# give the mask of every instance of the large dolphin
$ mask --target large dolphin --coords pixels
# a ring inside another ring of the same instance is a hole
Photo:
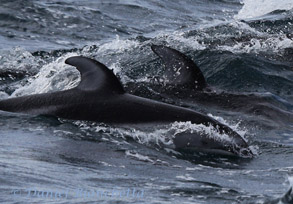
[[[121,84],[111,70],[101,63],[92,59],[80,56],[76,56],[67,59],[65,63],[76,67],[81,75],[81,80],[78,86],[72,89],[51,93],[47,93],[31,95],[8,99],[0,101],[0,110],[38,115],[44,115],[55,116],[67,119],[93,121],[111,124],[129,125],[152,124],[165,124],[177,121],[183,122],[188,121],[195,124],[201,124],[214,127],[218,132],[227,136],[229,140],[220,140],[212,135],[201,133],[186,133],[177,134],[173,140],[176,149],[181,150],[204,150],[235,155],[253,156],[245,140],[237,133],[227,126],[207,116],[192,110],[132,95],[125,92]]]
[[[230,93],[215,89],[207,84],[203,74],[197,65],[188,57],[184,54],[172,48],[162,45],[152,45],[151,48],[162,60],[164,64],[164,68],[162,76],[154,81],[154,83],[140,84],[141,85],[128,83],[130,84],[127,85],[130,92],[140,96],[140,88],[144,93],[146,89],[141,89],[145,86],[150,86],[155,93],[159,93],[159,97],[168,99],[174,97],[179,101],[183,98],[183,102],[200,104],[210,107],[214,107],[217,109],[223,109],[231,111],[243,112],[252,115],[260,116],[273,121],[293,122],[293,106],[284,100],[271,94],[245,93]]]

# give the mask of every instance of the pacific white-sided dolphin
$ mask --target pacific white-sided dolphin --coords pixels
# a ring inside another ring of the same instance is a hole
[[[92,59],[80,56],[76,56],[67,59],[65,63],[76,67],[81,75],[81,80],[78,86],[72,89],[51,93],[47,93],[31,95],[8,99],[0,101],[0,110],[38,115],[44,115],[55,116],[66,119],[102,122],[108,124],[134,125],[147,124],[167,124],[177,121],[182,122],[189,121],[195,124],[201,124],[214,127],[220,134],[225,134],[228,139],[222,141],[212,135],[201,133],[185,133],[177,134],[173,140],[176,149],[181,150],[205,150],[213,152],[218,152],[236,155],[253,156],[245,140],[237,133],[227,126],[219,122],[212,118],[192,110],[140,97],[126,93],[121,84],[111,70],[101,63]]]
[[[190,104],[194,103],[216,108],[246,113],[252,115],[261,116],[269,120],[288,122],[293,122],[293,105],[278,97],[272,94],[246,93],[231,93],[216,89],[208,85],[201,70],[189,57],[175,49],[162,45],[152,45],[151,49],[160,57],[164,64],[162,77],[156,77],[154,82],[149,83],[133,84],[130,83],[126,85],[130,91],[136,95],[140,95],[140,89],[145,91],[144,86],[149,87],[157,93],[159,93],[159,97],[168,99],[176,97],[176,101],[181,100]]]

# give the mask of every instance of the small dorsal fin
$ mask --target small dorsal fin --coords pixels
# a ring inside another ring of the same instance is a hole
[[[186,86],[190,86],[198,90],[201,90],[206,87],[206,82],[204,77],[201,71],[198,67],[192,60],[182,53],[174,49],[161,45],[152,45],[151,47],[154,52],[162,59],[165,65],[165,68],[164,77],[169,80],[168,84],[169,83],[175,86],[181,85]]]
[[[80,56],[76,56],[66,59],[65,63],[76,67],[80,73],[81,75],[81,81],[77,87],[76,88],[81,90],[88,91],[97,91],[105,93],[115,93],[120,94],[124,93],[124,90],[120,82],[111,70],[110,70],[103,64],[95,60],[86,57]]]

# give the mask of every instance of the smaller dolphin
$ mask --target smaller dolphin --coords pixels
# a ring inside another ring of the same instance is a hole
[[[152,45],[151,48],[154,52],[154,53],[160,57],[164,64],[164,68],[162,77],[156,78],[158,82],[154,83],[152,82],[145,84],[127,84],[128,89],[132,94],[140,95],[141,90],[145,91],[144,87],[150,87],[155,93],[159,93],[159,99],[164,99],[176,98],[175,101],[179,101],[186,102],[190,104],[194,103],[204,105],[211,107],[220,108],[231,111],[243,112],[252,115],[262,116],[263,117],[270,120],[288,122],[293,122],[293,105],[280,98],[272,94],[268,95],[256,93],[231,93],[218,90],[208,85],[201,70],[189,57],[175,49],[162,45]],[[157,98],[155,94],[153,98]]]
[[[225,134],[229,140],[222,141],[212,135],[200,133],[184,133],[176,135],[173,141],[176,149],[181,150],[204,150],[214,152],[218,152],[233,155],[241,155],[251,157],[252,154],[246,141],[237,133],[227,126],[207,116],[189,109],[179,107],[129,94],[125,92],[121,84],[111,70],[101,63],[92,59],[80,56],[76,56],[67,59],[65,63],[76,67],[81,75],[81,80],[78,86],[72,89],[58,92],[31,95],[8,99],[0,101],[0,110],[38,115],[44,115],[55,116],[66,119],[102,122],[107,124],[134,125],[168,124],[176,121],[183,122],[189,121],[195,124],[201,124],[214,127],[220,134]]]

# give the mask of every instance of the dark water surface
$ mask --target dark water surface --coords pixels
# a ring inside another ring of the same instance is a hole
[[[82,1],[64,0],[12,1],[0,0],[0,99],[67,89],[77,86],[80,80],[77,70],[63,62],[70,56],[81,55],[95,58],[114,70],[128,91],[145,97],[185,106],[207,114],[229,125],[246,139],[257,156],[253,159],[225,157],[202,153],[187,156],[172,150],[172,143],[168,138],[168,133],[173,130],[197,130],[198,126],[187,123],[175,123],[168,126],[139,129],[116,127],[82,121],[68,121],[60,119],[0,112],[0,202],[7,203],[191,203],[277,203],[293,184],[293,30],[293,2],[288,0],[278,2],[273,0],[257,1],[245,0],[241,3],[237,0],[166,0]],[[178,97],[175,93],[163,98],[158,89],[153,90],[151,76],[159,75],[162,68],[162,63],[149,47],[153,44],[164,44],[179,50],[193,59],[200,67],[209,85],[219,91],[213,97],[217,98],[223,92],[241,96],[242,103],[233,105],[237,108],[211,105],[208,98],[201,102],[186,96]],[[252,103],[256,100],[255,95],[265,98],[268,104],[260,105],[244,111],[236,106]]]

